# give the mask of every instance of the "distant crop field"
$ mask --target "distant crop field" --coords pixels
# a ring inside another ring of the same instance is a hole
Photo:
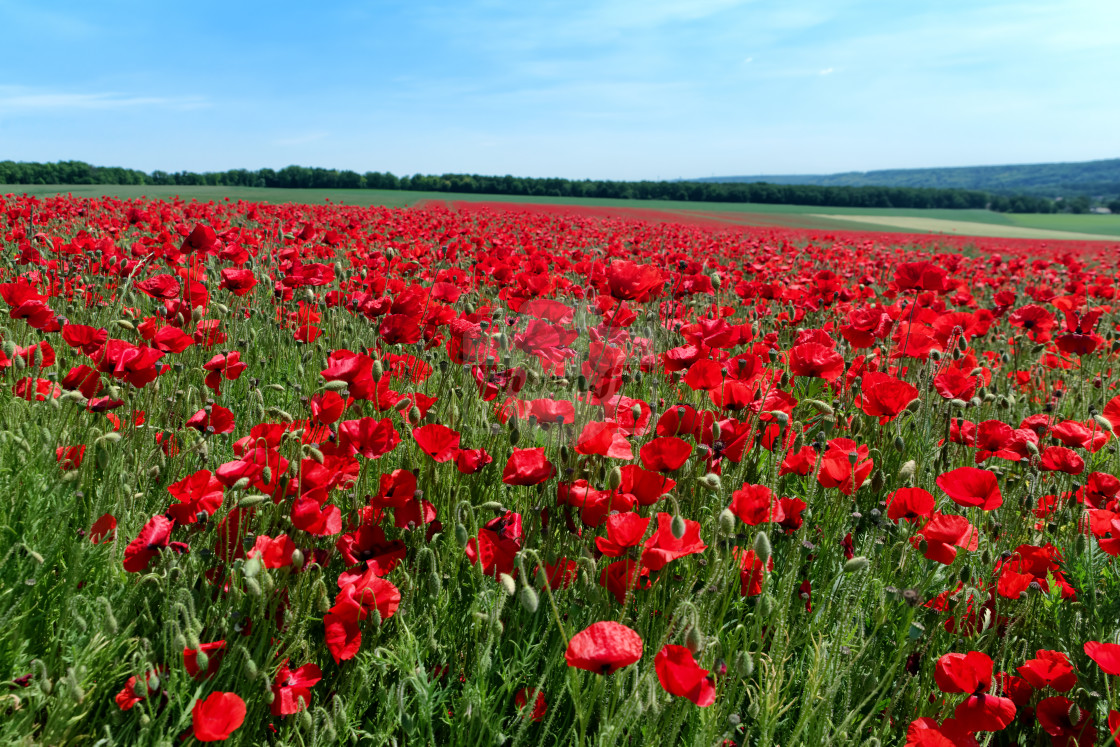
[[[1010,214],[981,210],[964,210],[881,208],[853,208],[745,203],[700,203],[684,201],[518,196],[389,190],[293,189],[193,186],[81,185],[0,185],[0,194],[28,194],[38,196],[70,194],[76,197],[104,197],[196,200],[200,202],[243,201],[277,204],[319,204],[330,203],[360,206],[405,207],[423,203],[460,203],[481,202],[494,204],[580,206],[626,215],[656,212],[662,221],[676,215],[681,222],[692,224],[723,223],[746,226],[768,226],[823,230],[841,230],[1074,240],[1120,237],[1120,215],[1068,214]]]

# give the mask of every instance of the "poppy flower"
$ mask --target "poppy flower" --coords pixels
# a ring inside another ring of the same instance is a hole
[[[810,342],[792,347],[789,351],[788,361],[790,369],[790,373],[794,376],[813,378],[820,378],[830,382],[836,379],[843,374],[845,367],[844,357],[832,348],[822,344]]]
[[[606,519],[607,537],[600,537],[596,539],[596,545],[601,553],[609,557],[619,557],[629,548],[640,544],[652,519],[640,517],[635,513],[613,513]]]
[[[304,665],[295,670],[291,670],[286,660],[277,671],[271,688],[274,698],[269,709],[273,716],[288,716],[309,707],[311,700],[311,688],[321,680],[322,673],[317,665],[310,663]]]
[[[85,444],[80,446],[62,447],[56,448],[56,460],[61,470],[66,471],[76,470],[81,466],[86,448]]]
[[[671,694],[686,698],[701,707],[707,707],[715,703],[715,688],[708,670],[700,668],[695,661],[691,652],[687,647],[676,645],[665,645],[656,656],[654,662],[656,674],[662,687]]]
[[[522,687],[515,695],[515,706],[520,713],[526,718],[535,722],[539,722],[543,720],[547,712],[547,705],[543,691],[533,688],[526,688]],[[533,704],[532,709],[527,711],[526,707],[531,700]]]
[[[575,451],[582,455],[598,455],[610,458],[626,460],[633,460],[633,454],[630,442],[620,431],[617,423],[613,421],[591,421],[586,424],[577,440]]]
[[[104,542],[112,542],[115,538],[115,530],[117,526],[117,520],[112,514],[106,513],[99,518],[91,527],[89,533],[90,540],[94,544],[100,544]]]
[[[483,573],[488,576],[497,577],[500,573],[513,574],[516,554],[521,551],[522,535],[522,526],[520,513],[508,512],[487,522],[479,531],[477,538],[470,538],[464,552],[471,562],[480,564]]]
[[[818,482],[825,488],[838,487],[843,495],[851,495],[856,492],[870,474],[874,466],[873,460],[869,457],[870,447],[866,445],[858,445],[855,441],[845,438],[835,438],[830,441],[821,461]]]
[[[214,477],[210,471],[204,469],[196,472],[168,486],[168,492],[179,502],[169,507],[167,515],[178,524],[187,525],[195,523],[201,511],[212,517],[223,504],[224,489],[222,483]]]
[[[768,486],[744,483],[741,489],[733,492],[732,499],[729,509],[742,521],[749,526],[755,526],[772,520],[774,495]]]
[[[986,511],[994,510],[1002,505],[1002,497],[995,474],[987,470],[971,467],[963,467],[938,475],[935,483],[957,504],[966,507],[978,507]]]
[[[388,417],[378,420],[372,417],[365,417],[355,420],[342,421],[338,428],[338,445],[350,454],[361,454],[365,459],[376,459],[393,451],[400,442],[401,438]]]
[[[1093,641],[1085,642],[1083,647],[1086,654],[1091,659],[1107,674],[1114,675],[1120,675],[1120,645]]]
[[[606,277],[610,295],[616,299],[644,302],[659,294],[665,281],[660,270],[652,265],[641,265],[625,260],[616,260],[607,268]]]
[[[212,677],[217,673],[226,652],[226,644],[224,640],[212,642],[201,643],[199,649],[185,648],[183,652],[184,667],[192,678],[199,679],[207,679]],[[199,653],[204,653],[208,660],[205,671],[201,671],[198,660]]]
[[[543,447],[539,448],[514,449],[508,460],[502,476],[503,483],[515,486],[529,486],[539,484],[548,480],[556,474],[556,468],[545,456]]]
[[[685,533],[678,539],[672,532],[673,515],[662,512],[657,515],[658,524],[657,529],[645,543],[641,561],[643,565],[653,571],[659,570],[673,560],[692,554],[703,552],[707,547],[700,538],[700,522],[685,520]]]
[[[260,559],[265,568],[274,569],[291,566],[293,553],[297,549],[293,541],[285,533],[272,538],[263,534],[258,534],[255,540],[253,548],[248,551],[246,555],[250,558],[256,557]]]
[[[1036,705],[1035,712],[1039,723],[1045,732],[1051,736],[1052,744],[1058,747],[1091,747],[1097,743],[1097,734],[1091,714],[1088,710],[1080,711],[1076,724],[1071,717],[1073,702],[1065,697],[1057,696],[1043,699]]]
[[[900,488],[892,493],[888,499],[887,517],[896,523],[900,520],[904,519],[911,522],[917,521],[919,518],[931,516],[936,504],[934,497],[926,490],[919,488]]]
[[[234,414],[228,409],[217,404],[209,405],[195,413],[185,424],[186,427],[192,427],[203,433],[225,434],[234,432],[235,422]]]
[[[692,453],[692,446],[681,439],[674,436],[656,437],[641,447],[640,452],[640,458],[645,469],[655,472],[669,472],[680,468]]]
[[[643,652],[643,643],[640,635],[629,627],[613,621],[600,621],[592,624],[572,637],[569,642],[565,656],[568,666],[582,669],[604,675],[611,674],[620,669],[640,660]]]
[[[906,382],[883,373],[869,372],[863,375],[861,409],[867,415],[879,418],[880,425],[884,425],[902,413],[918,396],[917,388]]]
[[[158,555],[159,550],[166,548],[170,545],[170,533],[174,525],[172,521],[164,516],[158,515],[152,517],[141,530],[137,537],[127,546],[124,556],[124,569],[129,572],[141,572],[146,570],[151,561]]]
[[[732,552],[739,557],[740,567],[740,595],[744,597],[753,597],[762,593],[762,582],[765,574],[773,569],[773,558],[769,558],[768,562],[765,566],[753,550],[744,550],[738,547],[733,547]]]
[[[1080,475],[1084,470],[1085,462],[1078,454],[1070,449],[1059,446],[1049,446],[1042,453],[1039,465],[1040,471],[1051,471],[1062,472],[1072,475]]]
[[[1068,656],[1060,651],[1039,650],[1035,659],[1028,660],[1017,669],[1021,676],[1035,688],[1040,690],[1046,687],[1050,687],[1059,692],[1065,692],[1071,689],[1077,682],[1077,677]]]

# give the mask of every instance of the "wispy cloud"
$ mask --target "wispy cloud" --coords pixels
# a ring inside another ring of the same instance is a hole
[[[0,113],[16,113],[27,112],[109,110],[158,107],[185,110],[204,108],[210,105],[206,99],[197,96],[173,97],[132,95],[115,92],[83,93],[37,90],[11,86],[0,86]]]

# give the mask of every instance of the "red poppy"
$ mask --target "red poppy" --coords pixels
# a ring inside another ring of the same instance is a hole
[[[547,712],[547,705],[543,691],[522,687],[515,695],[515,705],[517,709],[526,718],[535,722],[539,722],[543,720]],[[533,704],[532,710],[526,711],[526,707],[531,700]]]
[[[190,676],[196,679],[209,679],[217,673],[226,652],[226,644],[224,640],[200,644],[199,650],[187,648],[183,651],[184,666]],[[205,671],[201,671],[198,659],[200,651],[208,659]]]
[[[191,418],[186,421],[185,426],[195,428],[203,433],[224,434],[233,432],[235,425],[234,414],[228,409],[217,404],[209,405],[195,413]]]
[[[862,376],[862,394],[861,409],[866,414],[880,419],[881,426],[898,416],[918,397],[918,390],[913,385],[889,375],[877,372],[868,372]]]
[[[827,381],[833,381],[843,374],[845,366],[844,357],[831,347],[813,342],[793,346],[789,351],[789,361],[790,373],[794,376],[821,378]]]
[[[688,648],[677,645],[666,645],[656,656],[654,661],[656,674],[662,687],[671,694],[686,698],[701,707],[707,707],[715,703],[715,688],[708,671],[698,666]]]
[[[937,485],[957,504],[966,507],[978,507],[986,511],[994,510],[1002,505],[1002,498],[996,475],[989,471],[972,467],[963,467],[941,474],[936,480]]]
[[[678,539],[672,532],[673,516],[663,512],[657,515],[658,524],[657,529],[645,543],[641,559],[642,565],[652,571],[657,571],[673,560],[689,555],[703,552],[707,547],[700,538],[700,522],[684,520],[685,528],[684,534]]]
[[[738,547],[734,547],[732,551],[734,555],[738,556],[740,564],[740,596],[751,597],[761,594],[762,590],[762,582],[765,574],[773,569],[773,558],[770,558],[765,566],[757,556],[753,549],[745,551]]]
[[[76,470],[81,466],[86,448],[85,444],[80,446],[62,447],[56,448],[56,460],[61,470],[66,471]]]
[[[514,449],[503,472],[503,483],[516,486],[529,486],[539,484],[548,480],[556,474],[556,468],[545,456],[543,447],[539,448]]]
[[[359,454],[368,459],[375,459],[393,451],[400,442],[401,438],[388,417],[378,420],[372,417],[364,417],[356,420],[343,421],[338,428],[338,442],[340,447],[350,454]]]
[[[729,509],[744,523],[751,526],[755,526],[773,520],[774,493],[767,486],[744,483],[741,489],[733,492],[732,499]]]
[[[1068,656],[1062,652],[1046,650],[1039,650],[1035,659],[1028,660],[1017,669],[1026,681],[1035,688],[1040,690],[1046,687],[1050,687],[1059,692],[1065,692],[1071,689],[1077,682],[1077,677]]]
[[[89,533],[90,539],[93,544],[99,544],[105,542],[112,542],[115,538],[115,530],[117,526],[117,520],[112,514],[106,513],[96,520],[92,526]]]
[[[222,505],[224,493],[223,484],[212,476],[210,470],[200,470],[168,486],[168,492],[179,502],[169,507],[167,515],[178,524],[187,525],[195,523],[200,512],[204,512],[209,516],[213,516]]]
[[[900,488],[890,495],[888,499],[887,517],[896,523],[902,519],[912,522],[916,522],[918,518],[931,516],[935,506],[935,498],[927,491],[920,488]]]
[[[607,283],[611,296],[620,300],[631,300],[641,302],[647,301],[659,294],[665,282],[660,270],[656,267],[649,265],[639,265],[633,262],[622,260],[618,260],[611,263],[606,272]]]
[[[294,714],[310,706],[311,699],[311,688],[321,680],[322,673],[317,665],[310,663],[304,665],[295,670],[290,669],[286,660],[277,671],[271,688],[274,698],[269,709],[273,716],[284,716]]]
[[[681,467],[692,453],[691,445],[679,438],[671,436],[653,438],[640,448],[640,456],[643,466],[648,470],[656,472],[667,472],[675,470]]]
[[[485,575],[495,577],[500,573],[513,574],[516,554],[521,551],[522,534],[521,514],[508,512],[489,521],[479,530],[478,537],[469,539],[465,552],[470,562],[480,564],[482,571]]]
[[[607,538],[602,537],[596,538],[596,545],[603,554],[609,557],[618,557],[624,554],[628,548],[636,546],[641,543],[650,523],[651,519],[641,517],[636,514],[627,512],[611,514],[606,520]]]
[[[1097,734],[1091,714],[1088,710],[1080,711],[1076,724],[1071,717],[1071,711],[1075,712],[1072,701],[1065,697],[1058,696],[1043,699],[1037,705],[1035,711],[1039,723],[1050,736],[1054,747],[1093,747],[1097,742]]]
[[[1115,675],[1120,675],[1120,645],[1093,641],[1084,643],[1084,651],[1106,674]]]
[[[600,621],[592,624],[582,631],[574,635],[569,642],[565,656],[568,666],[582,669],[600,674],[610,674],[641,659],[643,650],[642,640],[638,633],[626,626],[613,621]]]
[[[633,454],[630,442],[620,431],[617,423],[613,421],[590,421],[584,427],[576,443],[576,452],[583,455],[598,455],[616,459],[633,460]]]
[[[137,537],[127,546],[124,556],[124,569],[129,572],[141,572],[146,570],[151,561],[158,555],[159,550],[166,548],[170,545],[170,533],[174,525],[172,521],[164,516],[158,515],[151,518],[141,530]]]
[[[870,449],[867,445],[858,445],[855,441],[845,438],[837,438],[830,441],[822,459],[817,481],[825,488],[838,487],[843,495],[851,495],[856,492],[870,474],[875,464],[869,457]]]

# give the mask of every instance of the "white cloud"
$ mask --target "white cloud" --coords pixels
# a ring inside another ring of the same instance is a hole
[[[47,111],[78,111],[160,107],[187,110],[203,108],[209,106],[208,102],[200,96],[173,97],[129,95],[115,92],[83,93],[37,90],[14,86],[0,86],[0,113],[35,113]]]

